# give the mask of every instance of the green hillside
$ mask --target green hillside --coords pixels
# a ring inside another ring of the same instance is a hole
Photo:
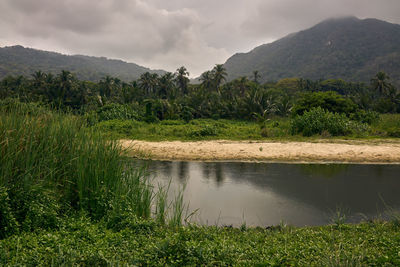
[[[394,84],[400,85],[400,25],[390,23],[374,19],[360,20],[354,17],[331,19],[324,21],[309,29],[289,35],[272,43],[259,46],[247,53],[234,54],[224,65],[227,70],[230,80],[243,76],[252,76],[253,71],[258,70],[262,81],[275,80],[288,77],[298,77],[316,80],[321,79],[339,78],[350,81],[363,81],[368,82],[377,72],[382,70],[389,74]]]
[[[101,57],[94,57],[78,55],[70,56],[57,53],[38,50],[29,48],[25,48],[21,46],[8,47],[0,48],[0,80],[8,75],[18,75],[29,76],[36,71],[40,70],[46,72],[57,74],[63,70],[67,70],[75,73],[78,78],[82,80],[98,81],[103,77],[107,75],[119,78],[125,81],[131,81],[138,78],[142,73],[149,72],[153,72],[161,74],[165,71],[153,71],[149,69],[133,63],[129,63],[119,60],[114,60]]]

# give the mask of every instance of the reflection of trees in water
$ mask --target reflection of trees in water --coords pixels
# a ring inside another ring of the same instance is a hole
[[[182,184],[186,184],[188,177],[188,169],[189,163],[187,162],[183,162],[183,161],[178,163],[178,177],[180,181]]]
[[[165,174],[165,176],[170,177],[171,177],[172,173],[172,166],[171,162],[163,161],[161,161],[160,164],[161,169]],[[157,169],[159,169],[158,167]]]
[[[141,172],[145,174],[146,175],[152,176],[156,175],[155,171],[156,170],[150,167],[154,164],[152,161],[148,160],[132,160],[130,159],[126,162],[129,163],[128,167]]]
[[[307,175],[309,175],[326,178],[332,178],[338,175],[343,172],[345,172],[348,170],[349,166],[348,164],[301,164],[300,167],[301,172]]]
[[[255,163],[235,162],[230,162],[226,163],[222,162],[218,162],[213,164],[215,176],[216,185],[221,186],[225,180],[226,177],[229,177],[236,181],[240,183],[244,182],[248,182],[248,176],[258,176],[263,174],[268,171],[268,165],[266,164]]]
[[[215,173],[216,183],[219,188],[223,183],[224,181],[223,169],[222,164],[216,164],[215,169]]]
[[[335,210],[338,205],[345,207],[351,207],[352,211],[367,213],[374,213],[384,208],[381,197],[390,207],[400,208],[400,181],[398,173],[400,173],[400,166],[392,165],[321,165],[246,163],[206,162],[202,163],[182,162],[174,162],[140,161],[138,166],[148,164],[153,173],[163,176],[168,176],[173,179],[177,179],[180,183],[185,184],[188,179],[209,179],[215,181],[215,186],[222,186],[227,179],[240,184],[251,184],[255,189],[265,192],[273,192],[284,198],[310,205],[323,211]],[[191,172],[190,164],[195,164],[198,171],[200,166],[200,172]],[[322,179],[328,177],[330,179]]]
[[[212,166],[213,163],[206,162],[201,165],[203,165],[202,168],[203,177],[208,180],[210,179],[211,170]]]
[[[378,208],[383,209],[383,203],[380,196],[382,196],[390,206],[400,207],[400,180],[397,175],[400,171],[400,166],[364,165],[342,165],[329,167],[329,165],[320,166],[316,165],[306,169],[311,175],[305,175],[305,168],[303,164],[269,164],[263,163],[259,164],[255,163],[218,163],[223,164],[226,177],[238,183],[249,183],[259,190],[264,191],[271,191],[285,198],[308,204],[321,210],[335,210],[338,205],[345,207],[352,207],[352,210],[366,213],[368,212],[375,213]],[[331,179],[320,179],[327,177],[328,174]],[[315,173],[311,172],[315,169]]]
[[[203,177],[208,180],[211,179],[215,179],[216,184],[219,188],[222,185],[225,179],[223,165],[219,163],[215,163],[205,162],[206,163],[202,163],[202,169]]]

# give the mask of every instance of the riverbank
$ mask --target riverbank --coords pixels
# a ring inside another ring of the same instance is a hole
[[[283,162],[334,162],[357,163],[400,163],[400,142],[393,140],[351,141],[353,140],[322,140],[311,142],[276,142],[254,141],[229,141],[225,140],[188,142],[175,141],[153,142],[133,140],[121,140],[120,142],[123,148],[127,150],[127,155],[140,158],[149,158],[157,160],[190,160],[213,161],[252,161]]]

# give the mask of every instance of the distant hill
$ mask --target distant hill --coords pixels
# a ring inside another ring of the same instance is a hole
[[[78,78],[84,80],[97,81],[107,75],[120,78],[121,80],[129,82],[138,78],[143,72],[149,72],[161,74],[165,72],[161,70],[151,70],[133,63],[129,63],[119,60],[109,59],[102,57],[95,57],[76,55],[71,56],[58,53],[39,50],[29,48],[25,48],[21,46],[13,46],[0,48],[0,80],[8,75],[18,75],[29,76],[36,71],[40,70],[44,72],[49,72],[57,74],[63,70],[67,70],[75,73]]]
[[[340,78],[350,81],[361,81],[368,82],[379,71],[384,70],[391,78],[393,83],[400,87],[400,25],[390,23],[374,19],[360,20],[354,17],[346,17],[326,20],[309,29],[289,35],[272,43],[259,46],[247,53],[236,54],[229,58],[224,65],[227,71],[229,80],[242,76],[252,76],[253,70],[258,70],[263,82],[270,80],[278,80],[282,78],[291,77],[307,78],[315,80],[320,79]]]

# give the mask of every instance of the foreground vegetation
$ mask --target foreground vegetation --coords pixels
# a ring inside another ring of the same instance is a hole
[[[356,265],[400,265],[400,253],[399,217],[395,216],[391,222],[375,221],[365,222],[358,225],[346,225],[340,218],[330,226],[296,228],[282,224],[275,227],[249,229],[244,225],[240,228],[199,226],[188,223],[191,213],[185,213],[185,207],[181,193],[171,202],[167,201],[168,187],[154,188],[145,172],[123,163],[123,152],[117,143],[105,137],[94,127],[89,127],[87,118],[80,116],[51,111],[35,104],[9,101],[0,106],[0,265],[83,265],[87,266],[126,265],[239,265],[314,265],[319,266]],[[250,127],[237,121],[234,127]],[[214,121],[221,124],[230,122]]]
[[[175,228],[159,226],[152,221],[130,222],[122,229],[114,230],[110,229],[103,223],[96,223],[81,217],[64,219],[58,230],[38,230],[34,232],[25,232],[0,241],[0,265],[82,265],[86,266],[129,265],[149,265],[154,266],[165,265],[182,266],[186,265],[249,266],[259,265],[268,266],[398,266],[400,262],[400,243],[399,226],[395,223],[376,222],[362,223],[358,225],[347,225],[343,224],[318,227],[295,228],[283,225],[266,229],[261,228],[251,229],[244,228],[187,226]]]
[[[182,200],[178,199],[173,203],[171,217],[167,218],[167,211],[166,192],[162,187],[154,189],[144,171],[125,164],[122,160],[123,152],[116,142],[110,141],[92,129],[86,127],[85,121],[79,117],[51,112],[35,105],[16,102],[13,106],[0,106],[0,226],[0,238],[27,231],[33,231],[39,228],[48,229],[58,229],[60,222],[70,215],[82,212],[93,221],[106,220],[110,228],[118,227],[120,220],[130,216],[146,219],[153,218],[160,224],[180,225],[182,220]]]

